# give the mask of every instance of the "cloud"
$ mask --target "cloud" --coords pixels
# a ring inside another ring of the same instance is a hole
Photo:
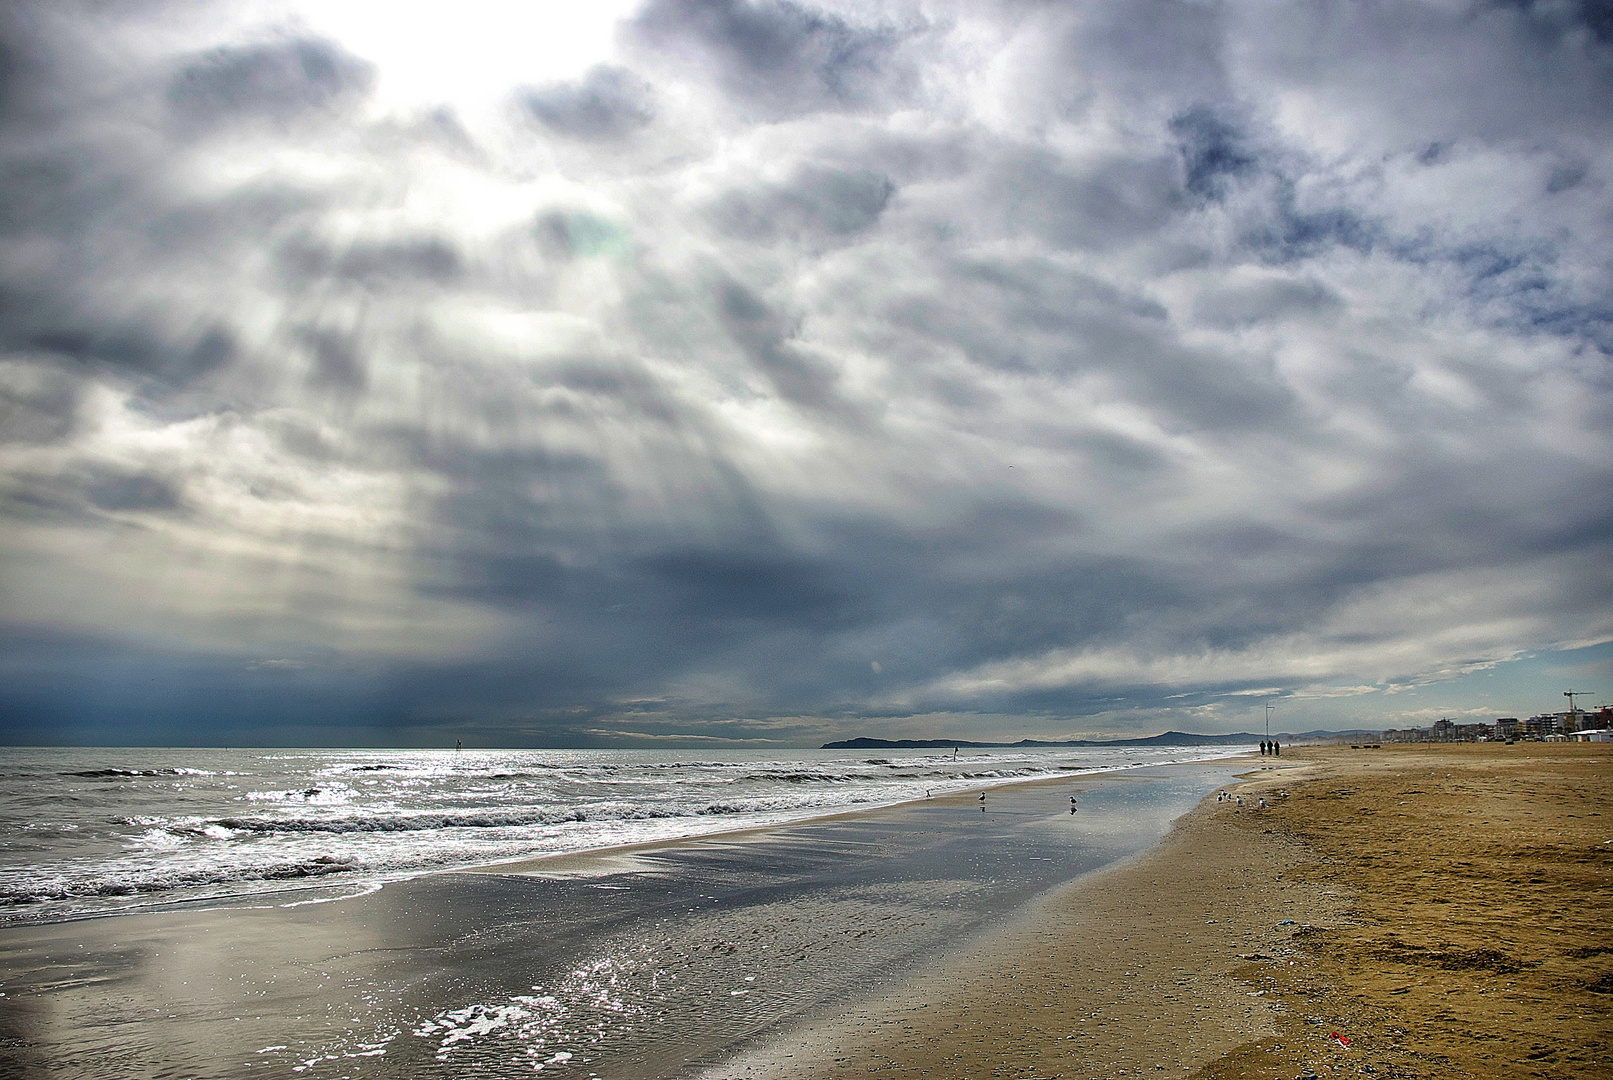
[[[1188,192],[1201,198],[1218,199],[1224,196],[1226,185],[1240,177],[1253,174],[1260,163],[1237,125],[1231,120],[1217,115],[1215,110],[1204,104],[1199,104],[1172,119],[1167,128],[1180,140],[1179,147],[1185,171],[1185,185]]]
[[[601,65],[592,68],[582,80],[571,83],[556,83],[527,91],[521,95],[521,103],[540,124],[560,134],[586,139],[619,138],[647,125],[655,118],[651,86],[622,67]]]
[[[728,99],[764,116],[777,117],[824,109],[839,111],[866,109],[902,89],[912,76],[899,57],[899,45],[914,31],[889,25],[857,25],[836,14],[786,0],[651,0],[629,25],[629,37],[640,49],[708,72]]]
[[[781,183],[765,183],[754,188],[735,187],[721,195],[713,209],[713,217],[724,234],[763,243],[782,237],[846,237],[875,226],[897,189],[889,177],[867,170],[854,171],[804,165]]]
[[[1344,302],[1338,294],[1314,279],[1282,276],[1263,276],[1206,288],[1195,297],[1193,315],[1207,325],[1229,328],[1285,319],[1324,318],[1343,310]]]
[[[310,110],[325,108],[367,92],[374,78],[371,67],[328,40],[306,38],[252,45],[220,47],[185,61],[170,82],[166,97],[174,114],[185,126],[206,129],[247,120],[288,121]]]
[[[462,261],[456,249],[448,241],[431,237],[356,242],[341,252],[293,241],[278,253],[288,277],[303,280],[330,277],[375,286],[413,280],[443,284],[453,282],[462,273]]]
[[[618,49],[425,105],[407,67],[373,56],[316,10],[155,4],[6,15],[0,182],[0,599],[2,738],[183,739],[230,724],[232,742],[294,738],[311,709],[357,740],[422,739],[449,723],[513,743],[700,738],[815,741],[870,729],[953,735],[1242,727],[1265,694],[1340,722],[1442,707],[1428,695],[1501,685],[1553,650],[1613,640],[1607,378],[1613,47],[1590,6],[1409,3],[1331,11],[1304,4],[939,4],[649,0],[619,26]]]

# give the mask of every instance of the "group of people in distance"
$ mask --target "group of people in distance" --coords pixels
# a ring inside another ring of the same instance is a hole
[[[1260,742],[1260,751],[1262,755],[1280,756],[1280,746],[1276,740]]]

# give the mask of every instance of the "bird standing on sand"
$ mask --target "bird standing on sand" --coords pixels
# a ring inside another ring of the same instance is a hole
[[[986,793],[982,792],[979,796],[979,802],[980,802],[982,811],[985,812]]]

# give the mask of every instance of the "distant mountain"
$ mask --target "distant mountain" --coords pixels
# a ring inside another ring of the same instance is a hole
[[[1109,740],[1079,740],[1049,741],[1026,739],[1015,742],[988,742],[961,740],[913,739],[891,740],[865,737],[824,743],[822,749],[914,749],[1062,747],[1125,747],[1254,744],[1262,741],[1263,736],[1244,732],[1214,735],[1169,731],[1158,735],[1144,738]]]
[[[1282,740],[1331,740],[1352,738],[1361,739],[1380,739],[1384,729],[1348,729],[1346,730],[1315,730],[1297,733],[1283,733],[1272,737]]]

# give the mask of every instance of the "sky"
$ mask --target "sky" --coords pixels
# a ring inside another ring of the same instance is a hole
[[[1603,0],[1090,0],[651,0],[631,2],[30,0],[0,7],[0,743],[792,747],[859,735],[1013,740],[1263,730],[1373,729],[1528,714],[1613,699],[1613,8]]]

